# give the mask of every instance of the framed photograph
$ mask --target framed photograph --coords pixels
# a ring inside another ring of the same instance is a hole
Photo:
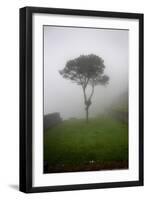
[[[45,192],[69,190],[107,188],[135,186],[143,186],[143,14],[137,13],[128,13],[82,10],[76,10],[53,8],[26,7],[20,9],[20,191],[29,193],[36,192]]]

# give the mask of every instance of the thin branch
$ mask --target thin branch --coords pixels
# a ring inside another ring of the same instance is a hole
[[[84,97],[84,101],[87,102],[87,98],[86,93],[84,86],[82,86]]]
[[[92,97],[94,93],[94,84],[92,84],[92,90],[90,95],[88,99],[91,100]]]
[[[88,77],[86,82],[85,85],[85,89],[87,86],[89,81],[89,77]]]

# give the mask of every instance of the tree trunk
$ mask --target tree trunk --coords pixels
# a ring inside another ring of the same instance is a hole
[[[88,124],[89,120],[89,107],[86,107],[85,111],[86,109],[86,121]]]
[[[89,98],[87,100],[86,92],[85,91],[85,87],[83,87],[84,100],[85,104],[86,117],[86,121],[88,124],[89,120],[89,108],[91,104],[91,99],[93,95],[94,91],[94,86],[93,84],[91,94]]]

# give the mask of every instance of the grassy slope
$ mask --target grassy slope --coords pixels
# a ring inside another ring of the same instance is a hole
[[[107,117],[107,118],[102,117],[95,119],[91,119],[87,125],[84,120],[75,120],[65,121],[55,127],[48,129],[45,134],[44,141],[44,160],[48,161],[49,165],[53,166],[62,165],[83,165],[89,163],[92,159],[96,163],[102,163],[127,161],[128,157],[128,125],[119,121]]]

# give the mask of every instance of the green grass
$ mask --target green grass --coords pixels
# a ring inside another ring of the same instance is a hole
[[[127,163],[128,157],[128,126],[127,124],[109,117],[100,117],[95,119],[90,119],[88,124],[83,120],[70,120],[64,121],[56,126],[46,130],[44,136],[44,160],[47,161],[50,166],[71,165],[69,166],[82,165],[89,163],[92,159],[96,163],[104,163],[102,164],[113,162],[119,162],[126,161]]]

